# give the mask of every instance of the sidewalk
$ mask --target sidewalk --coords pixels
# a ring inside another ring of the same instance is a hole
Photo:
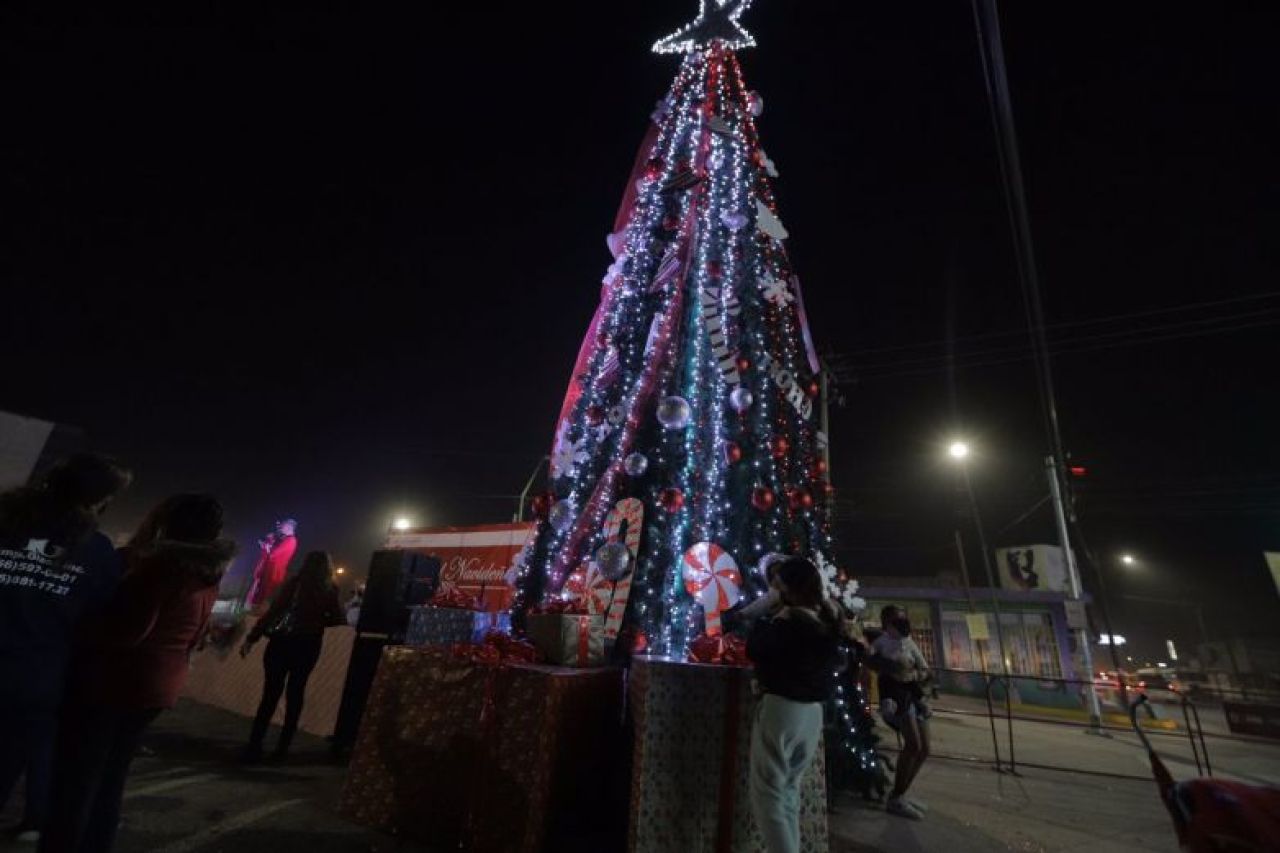
[[[930,806],[925,820],[917,822],[887,815],[879,805],[865,803],[853,797],[842,797],[831,820],[831,853],[910,853],[932,851],[955,853],[1001,850],[1036,851],[1086,851],[1090,853],[1120,853],[1124,851],[1177,851],[1176,837],[1152,782],[1114,781],[1070,773],[1030,770],[1017,777],[999,774],[985,766],[935,759],[924,767],[911,793]]]

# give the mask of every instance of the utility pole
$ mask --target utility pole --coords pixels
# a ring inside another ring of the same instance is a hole
[[[831,372],[825,360],[820,359],[819,382],[820,387],[819,426],[820,434],[819,439],[821,452],[826,471],[827,482],[831,483],[832,473],[830,456],[829,397],[831,386]]]
[[[1082,600],[1082,587],[1077,563],[1069,538],[1066,509],[1058,473],[1058,468],[1053,457],[1046,457],[1045,462],[1059,541],[1066,563],[1072,598],[1078,602]],[[1091,733],[1101,734],[1101,710],[1093,680],[1094,674],[1092,656],[1087,627],[1076,631],[1077,643],[1082,653],[1088,692]]]

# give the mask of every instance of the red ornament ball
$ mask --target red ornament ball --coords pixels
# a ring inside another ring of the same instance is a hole
[[[585,415],[587,422],[592,426],[598,426],[603,422],[606,414],[605,410],[602,406],[596,405],[591,405],[586,410]]]
[[[790,444],[788,440],[785,436],[776,436],[771,439],[770,445],[771,453],[774,458],[780,458],[785,457],[790,450]]]
[[[811,508],[814,504],[812,493],[805,487],[788,486],[787,491],[788,505],[791,510],[796,511]]]
[[[751,497],[752,506],[756,509],[762,511],[766,511],[770,509],[775,505],[776,499],[774,492],[766,486],[758,486],[753,491]]]
[[[835,492],[834,486],[828,481],[822,481],[820,489],[825,498],[829,498],[833,496]]]
[[[545,519],[548,515],[551,507],[554,502],[554,496],[549,493],[543,493],[534,496],[530,503],[532,512],[535,517],[541,519]]]
[[[648,647],[648,640],[646,634],[641,631],[635,631],[631,638],[631,649],[634,654],[639,654],[645,652]]]
[[[742,460],[743,452],[741,448],[736,442],[730,441],[724,445],[725,458],[729,464],[735,464]]]
[[[659,502],[666,511],[672,513],[679,511],[684,506],[685,498],[684,493],[678,488],[666,488],[660,493]]]
[[[739,371],[745,373],[751,366],[751,361],[744,356],[739,356],[736,360],[736,366]]]
[[[662,222],[662,228],[668,232],[674,232],[678,230],[680,226],[680,220],[675,214],[670,214],[665,216]]]
[[[821,388],[820,383],[815,379],[809,383],[806,389],[807,394],[812,398],[816,398],[820,394]]]
[[[820,458],[815,460],[812,466],[813,475],[815,479],[819,479],[827,472],[827,464],[825,459]]]
[[[712,260],[707,262],[706,267],[706,271],[709,277],[717,279],[721,277],[723,273],[723,268],[720,262]]]
[[[648,161],[646,167],[646,176],[655,180],[661,176],[665,168],[665,162],[660,158],[655,157]]]

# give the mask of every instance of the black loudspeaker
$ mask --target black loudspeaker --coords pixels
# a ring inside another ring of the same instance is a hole
[[[388,643],[385,637],[378,636],[362,637],[358,635],[355,640],[345,680],[334,731],[330,740],[332,753],[338,758],[346,753],[355,743],[363,713],[383,649]]]
[[[374,553],[366,582],[357,633],[385,635],[392,642],[402,642],[407,625],[409,607],[423,604],[431,597],[439,583],[440,561],[433,557],[408,551],[392,550],[381,550]]]
[[[434,593],[439,583],[440,561],[436,558],[408,551],[381,550],[374,553],[370,564],[358,625],[331,744],[334,756],[341,756],[354,744],[382,652],[385,646],[403,642],[410,607],[424,604]]]

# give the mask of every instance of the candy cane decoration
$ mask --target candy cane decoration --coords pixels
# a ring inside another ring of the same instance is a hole
[[[587,590],[588,565],[584,562],[571,574],[567,577],[561,592],[561,599],[568,601],[580,601],[585,598]]]
[[[627,498],[620,501],[610,510],[605,519],[603,532],[607,542],[623,541],[633,562],[638,556],[643,525],[644,505],[640,499]],[[629,599],[634,573],[629,569],[614,585],[612,602],[609,606],[604,631],[604,637],[607,643],[613,642],[619,634]],[[620,537],[624,521],[626,525],[625,535]]]
[[[722,634],[721,613],[733,606],[740,599],[742,578],[734,558],[719,545],[709,542],[702,542],[694,545],[684,554],[682,562],[685,588],[703,607],[706,619],[706,632],[710,637]]]
[[[606,579],[604,577],[593,563],[587,573],[585,583],[585,592],[587,613],[592,616],[604,616],[609,608],[615,594],[614,584]]]

